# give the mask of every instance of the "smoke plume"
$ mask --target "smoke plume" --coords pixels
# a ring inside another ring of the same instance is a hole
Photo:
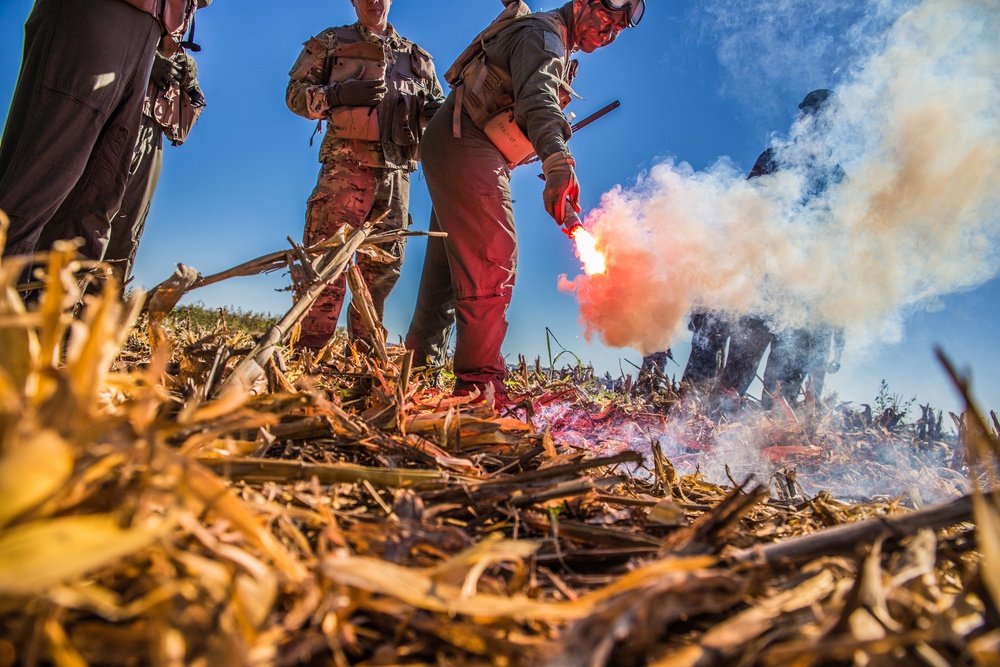
[[[835,123],[825,132],[816,132],[809,118],[794,124],[771,143],[782,166],[775,174],[752,179],[726,159],[698,172],[684,162],[664,161],[642,176],[635,187],[612,189],[585,219],[607,257],[607,273],[561,280],[561,288],[575,292],[588,336],[598,335],[604,344],[647,352],[667,348],[692,308],[709,308],[734,316],[751,313],[765,316],[778,328],[822,321],[847,328],[849,336],[879,335],[884,341],[899,337],[905,314],[944,295],[976,286],[997,275],[1000,224],[1000,5],[994,0],[926,0],[904,4],[873,0],[835,42],[821,40],[817,48],[837,55],[843,64],[802,86],[801,95],[833,79],[842,104]],[[818,161],[842,166],[847,178],[812,194],[811,167]],[[768,11],[802,5],[792,0],[753,3],[754,16],[778,15]],[[722,4],[713,2],[719,26],[752,6],[734,1],[723,22]],[[720,58],[739,63],[737,36],[721,45]],[[768,63],[768,52],[757,52],[756,61]],[[757,77],[779,76],[764,67]]]

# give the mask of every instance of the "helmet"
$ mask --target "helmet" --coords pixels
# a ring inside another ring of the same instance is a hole
[[[645,0],[601,0],[602,5],[607,9],[611,11],[622,11],[626,12],[627,23],[628,27],[636,27],[640,22],[643,16],[645,7]]]
[[[827,89],[817,89],[808,93],[798,107],[804,114],[811,114],[824,110],[835,111],[840,105],[840,98],[834,91]]]

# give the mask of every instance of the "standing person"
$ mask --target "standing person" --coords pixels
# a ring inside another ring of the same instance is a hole
[[[287,106],[296,114],[312,120],[327,120],[327,130],[318,157],[322,165],[316,186],[307,203],[304,241],[308,246],[329,238],[345,225],[359,229],[366,221],[388,210],[390,215],[378,226],[378,231],[406,229],[409,218],[410,173],[417,168],[419,141],[427,120],[445,100],[429,53],[398,34],[387,20],[392,0],[351,0],[358,19],[353,25],[330,28],[309,40],[292,68],[286,94]],[[346,280],[343,276],[325,290],[302,322],[301,346],[312,349],[322,348],[335,332],[346,293]],[[403,259],[403,240],[384,246],[381,256],[358,255],[357,263],[367,283],[379,320],[383,317],[385,300],[398,280]],[[352,340],[366,340],[370,335],[353,303],[348,311],[348,332]]]
[[[793,404],[805,385],[811,386],[810,391],[817,396],[821,396],[826,374],[837,372],[844,343],[843,330],[824,324],[819,324],[811,327],[791,328],[778,331],[771,335],[771,348],[765,368],[763,380],[766,391],[762,397],[762,406],[769,409],[773,406],[774,398],[780,395]]]
[[[406,346],[414,351],[418,363],[442,363],[450,325],[458,325],[454,356],[455,392],[458,396],[477,390],[505,397],[506,366],[500,353],[507,327],[506,314],[515,280],[517,245],[510,189],[511,164],[518,164],[506,142],[512,138],[540,157],[546,182],[543,197],[545,210],[561,225],[579,212],[579,190],[574,160],[566,144],[572,131],[562,111],[574,68],[569,56],[577,50],[590,53],[613,42],[622,30],[640,23],[645,0],[574,0],[553,11],[529,15],[525,3],[505,0],[508,10],[470,45],[445,77],[455,88],[428,127],[422,143],[424,171],[433,206],[430,229],[448,233],[446,238],[429,237],[415,312],[406,338]]]
[[[698,310],[691,313],[688,328],[692,333],[691,351],[682,376],[682,382],[691,385],[705,387],[714,383],[721,367],[729,331],[729,326],[723,313],[706,310]]]
[[[717,388],[744,395],[752,383],[765,350],[771,345],[763,379],[762,405],[769,410],[777,393],[793,403],[801,391],[806,374],[813,372],[813,385],[821,391],[825,372],[836,372],[843,347],[843,332],[821,322],[813,326],[777,330],[765,317],[748,314],[731,326],[729,348],[726,363],[720,374]],[[795,165],[803,170],[803,186],[800,204],[804,205],[823,194],[830,186],[840,183],[845,175],[840,165],[819,154],[815,149],[821,147],[835,120],[840,102],[836,93],[825,88],[809,92],[799,105],[800,112],[798,133],[790,145],[794,147],[796,141],[805,146],[807,161],[796,155]],[[788,166],[783,163],[783,152],[771,146],[759,156],[748,177],[750,179],[768,175]]]
[[[11,223],[3,256],[27,255],[48,250],[56,239],[82,238],[81,255],[92,260],[102,259],[111,234],[113,216],[120,206],[141,121],[143,102],[157,44],[183,27],[196,8],[192,0],[36,0],[25,26],[25,38],[20,72],[0,146],[0,208],[8,214]]]
[[[197,78],[197,65],[189,50],[179,43],[184,31],[183,25],[171,40],[161,40],[161,46],[155,55],[145,100],[139,134],[132,159],[122,204],[113,221],[110,239],[103,258],[120,275],[123,285],[129,279],[162,169],[164,136],[175,146],[182,145],[196,120],[207,103]],[[212,0],[196,0],[198,10],[208,6]],[[173,44],[177,44],[173,53],[168,53]]]
[[[644,356],[640,367],[640,371],[648,371],[652,373],[665,376],[667,361],[673,359],[671,349],[664,351],[657,351]]]

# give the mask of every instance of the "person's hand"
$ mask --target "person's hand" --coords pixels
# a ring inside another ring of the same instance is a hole
[[[156,53],[154,59],[150,76],[150,80],[159,88],[164,90],[175,84],[179,83],[182,74],[180,65],[173,60]]]
[[[189,53],[185,51],[175,56],[173,60],[176,62],[179,68],[179,84],[184,88],[191,86],[192,82],[196,81],[198,72],[196,60]]]
[[[564,225],[566,218],[566,212],[567,208],[580,212],[579,200],[580,186],[575,173],[575,161],[569,153],[562,152],[551,155],[545,159],[542,165],[546,183],[543,192],[543,200],[546,211],[559,225]]]
[[[330,107],[347,106],[353,107],[364,106],[377,106],[388,91],[384,80],[378,79],[376,80],[351,80],[340,83],[331,83],[327,92],[328,100]]]

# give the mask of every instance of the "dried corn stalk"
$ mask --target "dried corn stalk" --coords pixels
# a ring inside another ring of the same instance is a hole
[[[90,297],[76,320],[66,310],[79,299],[72,248],[60,247],[48,259],[45,292],[37,311],[27,312],[12,286],[18,263],[0,262],[0,556],[0,664],[333,665],[648,665],[997,664],[997,583],[986,563],[1000,557],[997,497],[987,489],[947,506],[912,512],[895,499],[850,505],[823,494],[803,496],[789,468],[763,486],[718,486],[697,473],[682,475],[660,447],[650,466],[631,450],[594,453],[612,442],[596,435],[613,423],[681,420],[632,395],[587,393],[585,374],[555,379],[524,364],[514,384],[534,411],[570,405],[544,428],[448,398],[410,374],[403,351],[389,347],[374,360],[336,343],[320,367],[308,355],[267,363],[269,391],[253,397],[212,390],[229,382],[242,357],[262,366],[257,350],[282,350],[276,340],[259,347],[236,332],[179,333],[160,323],[161,353],[128,362],[118,351],[133,331],[138,302],[118,303],[114,286]],[[783,462],[831,455],[818,438],[849,437],[830,423],[798,419],[758,429],[764,449],[780,446]],[[968,430],[978,481],[996,478],[996,436],[979,417]],[[729,427],[698,414],[676,426],[692,450]],[[571,446],[567,439],[590,436],[589,448]]]

